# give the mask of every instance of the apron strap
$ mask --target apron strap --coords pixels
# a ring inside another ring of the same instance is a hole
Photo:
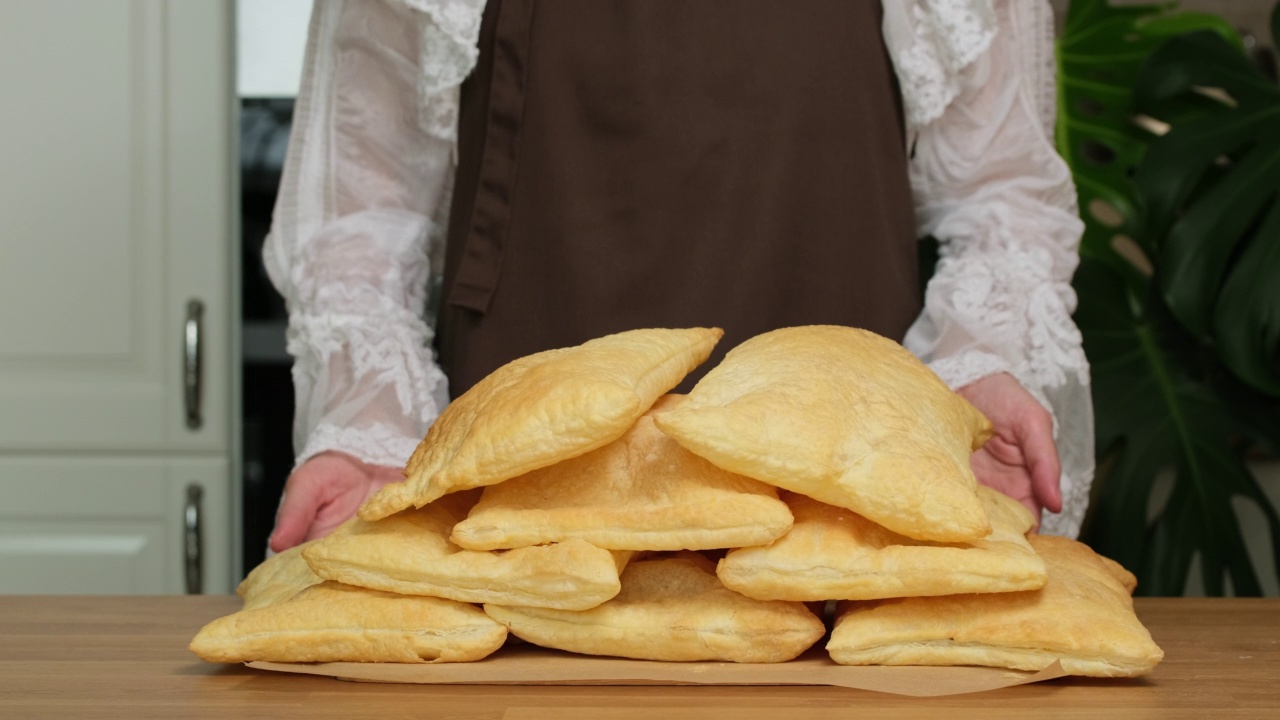
[[[446,300],[447,304],[484,314],[488,311],[501,273],[503,254],[502,242],[505,236],[515,190],[519,134],[524,107],[527,61],[535,0],[489,0],[501,4],[493,34],[492,72],[483,72],[477,67],[476,78],[488,86],[471,89],[487,95],[487,119],[476,186],[476,191],[468,223],[470,229],[465,238],[451,289]]]

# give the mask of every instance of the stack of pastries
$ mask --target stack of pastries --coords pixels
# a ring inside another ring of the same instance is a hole
[[[834,662],[853,665],[983,665],[1036,671],[1058,661],[1069,674],[1130,677],[1150,671],[1163,656],[1132,610],[1133,575],[1076,541],[1032,534],[1033,516],[1019,503],[975,483],[968,456],[992,434],[988,421],[901,346],[867,331],[833,326],[786,328],[755,337],[734,349],[684,397],[667,393],[708,356],[722,332],[706,328],[634,330],[515,360],[486,378],[442,412],[406,466],[404,482],[384,487],[335,533],[268,559],[240,584],[244,609],[204,626],[190,647],[212,662],[275,661],[448,662],[478,660],[497,650],[511,634],[536,645],[587,654],[671,661],[783,662],[823,640]],[[830,636],[820,611],[838,600]]]

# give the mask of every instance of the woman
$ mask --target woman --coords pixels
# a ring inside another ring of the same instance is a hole
[[[865,327],[902,341],[991,419],[998,435],[971,459],[978,479],[1024,502],[1044,522],[1044,531],[1075,535],[1083,515],[1093,468],[1091,404],[1070,283],[1081,229],[1070,174],[1048,140],[1053,116],[1051,9],[1042,0],[706,1],[546,0],[332,0],[316,4],[283,186],[264,257],[290,309],[289,350],[295,357],[297,467],[288,481],[271,547],[278,551],[333,530],[380,485],[399,480],[401,466],[447,399],[511,358],[631,327],[713,325],[727,329],[719,352],[771,327],[827,322]],[[921,306],[917,285],[915,237],[937,236],[942,255]],[[444,282],[437,333],[422,319],[430,276]]]

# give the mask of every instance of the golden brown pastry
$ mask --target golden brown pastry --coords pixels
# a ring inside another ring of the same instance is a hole
[[[452,540],[462,547],[479,550],[520,547],[577,538],[605,548],[624,550],[693,550],[766,544],[784,534],[792,523],[791,514],[772,486],[722,470],[684,449],[653,426],[652,414],[678,405],[684,397],[670,394],[662,398],[617,441],[591,452],[486,488],[478,505],[453,529]]]
[[[719,564],[716,573],[727,587],[750,597],[766,600],[818,601],[832,599],[870,599],[1029,590],[1041,588],[1047,579],[1045,567],[1024,536],[1035,523],[1031,513],[1018,502],[990,488],[978,487],[993,528],[991,535],[972,543],[939,543],[913,540],[897,534],[850,511],[789,492],[783,496],[797,521],[787,534],[769,546],[731,550]]]
[[[287,601],[251,610],[243,610],[218,619],[203,627],[188,646],[198,657],[211,662],[271,661],[276,662],[464,662],[482,659],[502,645],[508,632],[473,605],[437,598],[398,595],[326,582],[303,590]]]
[[[864,330],[834,326],[784,328],[752,338],[734,349],[694,387],[683,405],[654,417],[658,427],[690,450],[725,469],[849,509],[907,537],[946,542],[967,542],[984,538],[991,530],[978,496],[968,456],[992,434],[986,418],[899,344]]]
[[[615,596],[620,589],[619,572],[631,553],[613,553],[579,540],[496,553],[462,550],[447,539],[457,517],[439,501],[420,509],[408,510],[372,523],[354,517],[328,536],[314,542],[303,555],[319,577],[353,585],[402,594],[426,595],[473,603],[494,602],[578,610],[592,608]]]
[[[237,588],[237,593],[244,601],[243,609],[263,607],[287,600],[305,588],[319,583],[323,580],[312,571],[302,556],[303,551],[311,543],[304,543],[267,558],[250,572]]]
[[[373,521],[410,507],[421,507],[447,493],[497,483],[604,446],[620,437],[652,403],[708,357],[723,332],[717,328],[635,330],[595,339],[575,347],[547,351],[517,359],[495,371],[449,405],[436,420],[406,466],[404,482],[385,486],[359,509],[360,518]]]
[[[1048,566],[1049,579],[1043,590],[1013,593],[978,594],[849,603],[840,616],[827,647],[836,663],[856,665],[981,665],[1038,671],[1058,660],[1068,674],[1098,676],[1136,676],[1151,671],[1164,655],[1136,616],[1125,581],[1117,578],[1118,565],[1101,557],[1085,545],[1066,538],[1031,535],[1030,542]]]
[[[800,603],[755,601],[724,588],[714,576],[710,562],[694,553],[683,553],[679,556],[633,561],[623,573],[621,594],[595,609],[579,612],[486,605],[485,611],[510,629],[515,636],[538,645],[586,654],[670,661],[784,662],[797,656],[824,635],[824,624]]]

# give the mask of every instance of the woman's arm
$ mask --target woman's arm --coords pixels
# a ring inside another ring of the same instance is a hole
[[[375,485],[393,481],[447,399],[446,380],[432,358],[430,330],[423,317],[430,270],[429,245],[448,202],[453,169],[453,130],[429,126],[426,110],[445,108],[458,86],[443,89],[445,102],[424,102],[423,42],[439,31],[428,14],[399,3],[323,0],[314,5],[305,65],[282,184],[264,257],[271,280],[285,298],[289,313],[288,349],[295,359],[293,375],[297,401],[293,435],[298,465],[288,483],[273,544],[279,550],[328,530],[333,523],[350,516]]]
[[[1087,362],[1081,348],[1081,337],[1071,317],[1076,302],[1070,281],[1078,261],[1077,250],[1082,229],[1070,172],[1050,141],[1053,110],[1052,10],[1043,0],[996,0],[997,31],[987,51],[957,75],[958,92],[941,117],[915,131],[911,175],[921,231],[939,238],[941,259],[926,292],[925,310],[904,339],[904,344],[927,362],[945,380],[960,391],[1001,372],[1011,374],[1051,414],[1061,468],[1062,514],[1044,517],[1044,531],[1075,536],[1083,517],[1094,467],[1092,410]]]

